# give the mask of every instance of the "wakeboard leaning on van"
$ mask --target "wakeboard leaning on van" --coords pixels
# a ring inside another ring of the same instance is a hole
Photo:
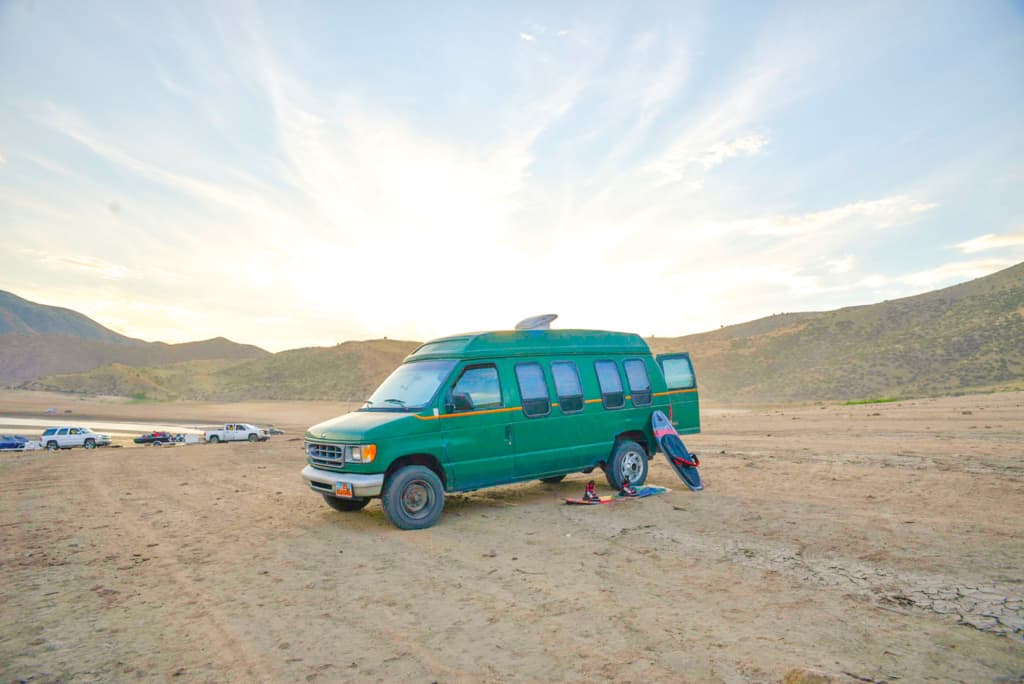
[[[595,499],[573,498],[565,498],[564,500],[567,505],[597,505],[628,501],[635,499],[644,498],[669,492],[672,490],[664,487],[650,486],[646,486],[637,489],[636,494],[627,496],[620,495],[610,496],[612,495],[602,496]]]
[[[669,463],[686,486],[693,491],[702,491],[704,487],[697,468],[700,464],[699,458],[688,451],[669,419],[662,411],[655,411],[652,416],[652,425],[654,434],[661,450],[665,455]]]

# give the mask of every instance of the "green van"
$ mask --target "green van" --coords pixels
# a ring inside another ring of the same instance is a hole
[[[651,429],[651,414],[658,409],[666,413],[681,434],[700,432],[699,401],[694,372],[688,353],[654,356],[639,335],[606,331],[542,329],[476,333],[433,340],[420,346],[384,381],[359,410],[308,428],[304,446],[309,461],[301,475],[331,508],[341,511],[360,511],[373,497],[380,497],[388,520],[401,529],[419,529],[434,525],[443,510],[445,494],[534,479],[555,483],[572,473],[602,468],[610,485],[617,490],[625,478],[637,486],[647,478],[648,462],[658,446]]]

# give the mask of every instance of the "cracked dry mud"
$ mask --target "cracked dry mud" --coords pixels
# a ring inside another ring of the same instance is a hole
[[[556,486],[532,482],[450,497],[440,525],[418,533],[399,532],[385,522],[378,502],[353,515],[328,510],[298,479],[303,459],[295,431],[339,412],[339,407],[315,403],[129,405],[76,401],[76,415],[139,420],[165,418],[245,419],[284,426],[290,433],[269,443],[0,456],[0,681],[63,682],[151,681],[200,682],[310,681],[515,682],[556,681],[777,682],[792,671],[822,671],[853,682],[936,681],[1011,682],[1024,680],[1024,393],[1010,393],[864,406],[816,406],[705,410],[703,433],[686,441],[701,456],[706,492],[688,493],[657,456],[648,481],[674,489],[669,494],[623,505],[586,508],[561,506],[561,497],[579,495],[589,476],[575,475]],[[42,411],[54,399],[0,392],[0,413]]]

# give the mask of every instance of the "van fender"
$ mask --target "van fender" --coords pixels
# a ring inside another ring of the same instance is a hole
[[[390,464],[385,472],[385,482],[391,474],[399,469],[408,465],[412,465],[425,466],[437,474],[446,490],[448,487],[448,480],[447,475],[439,459],[432,454],[426,453],[413,453],[397,458]]]

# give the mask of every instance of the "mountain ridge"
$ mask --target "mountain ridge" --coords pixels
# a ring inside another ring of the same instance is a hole
[[[16,384],[55,374],[64,374],[88,371],[112,363],[142,367],[196,360],[256,358],[270,353],[256,346],[237,343],[223,337],[183,343],[149,342],[120,334],[73,310],[29,301],[9,292],[0,290],[0,384]]]
[[[720,403],[778,402],[902,397],[1024,388],[1024,262],[985,277],[909,297],[827,311],[783,313],[684,337],[647,339],[654,353],[690,351],[704,398]],[[361,401],[419,343],[384,339],[346,342],[332,347],[311,347],[210,364],[187,365],[197,359],[181,359],[176,368],[120,368],[100,363],[84,373],[40,375],[21,386],[28,388],[102,394],[126,392],[164,399],[183,398],[221,400],[262,399],[321,399]]]

